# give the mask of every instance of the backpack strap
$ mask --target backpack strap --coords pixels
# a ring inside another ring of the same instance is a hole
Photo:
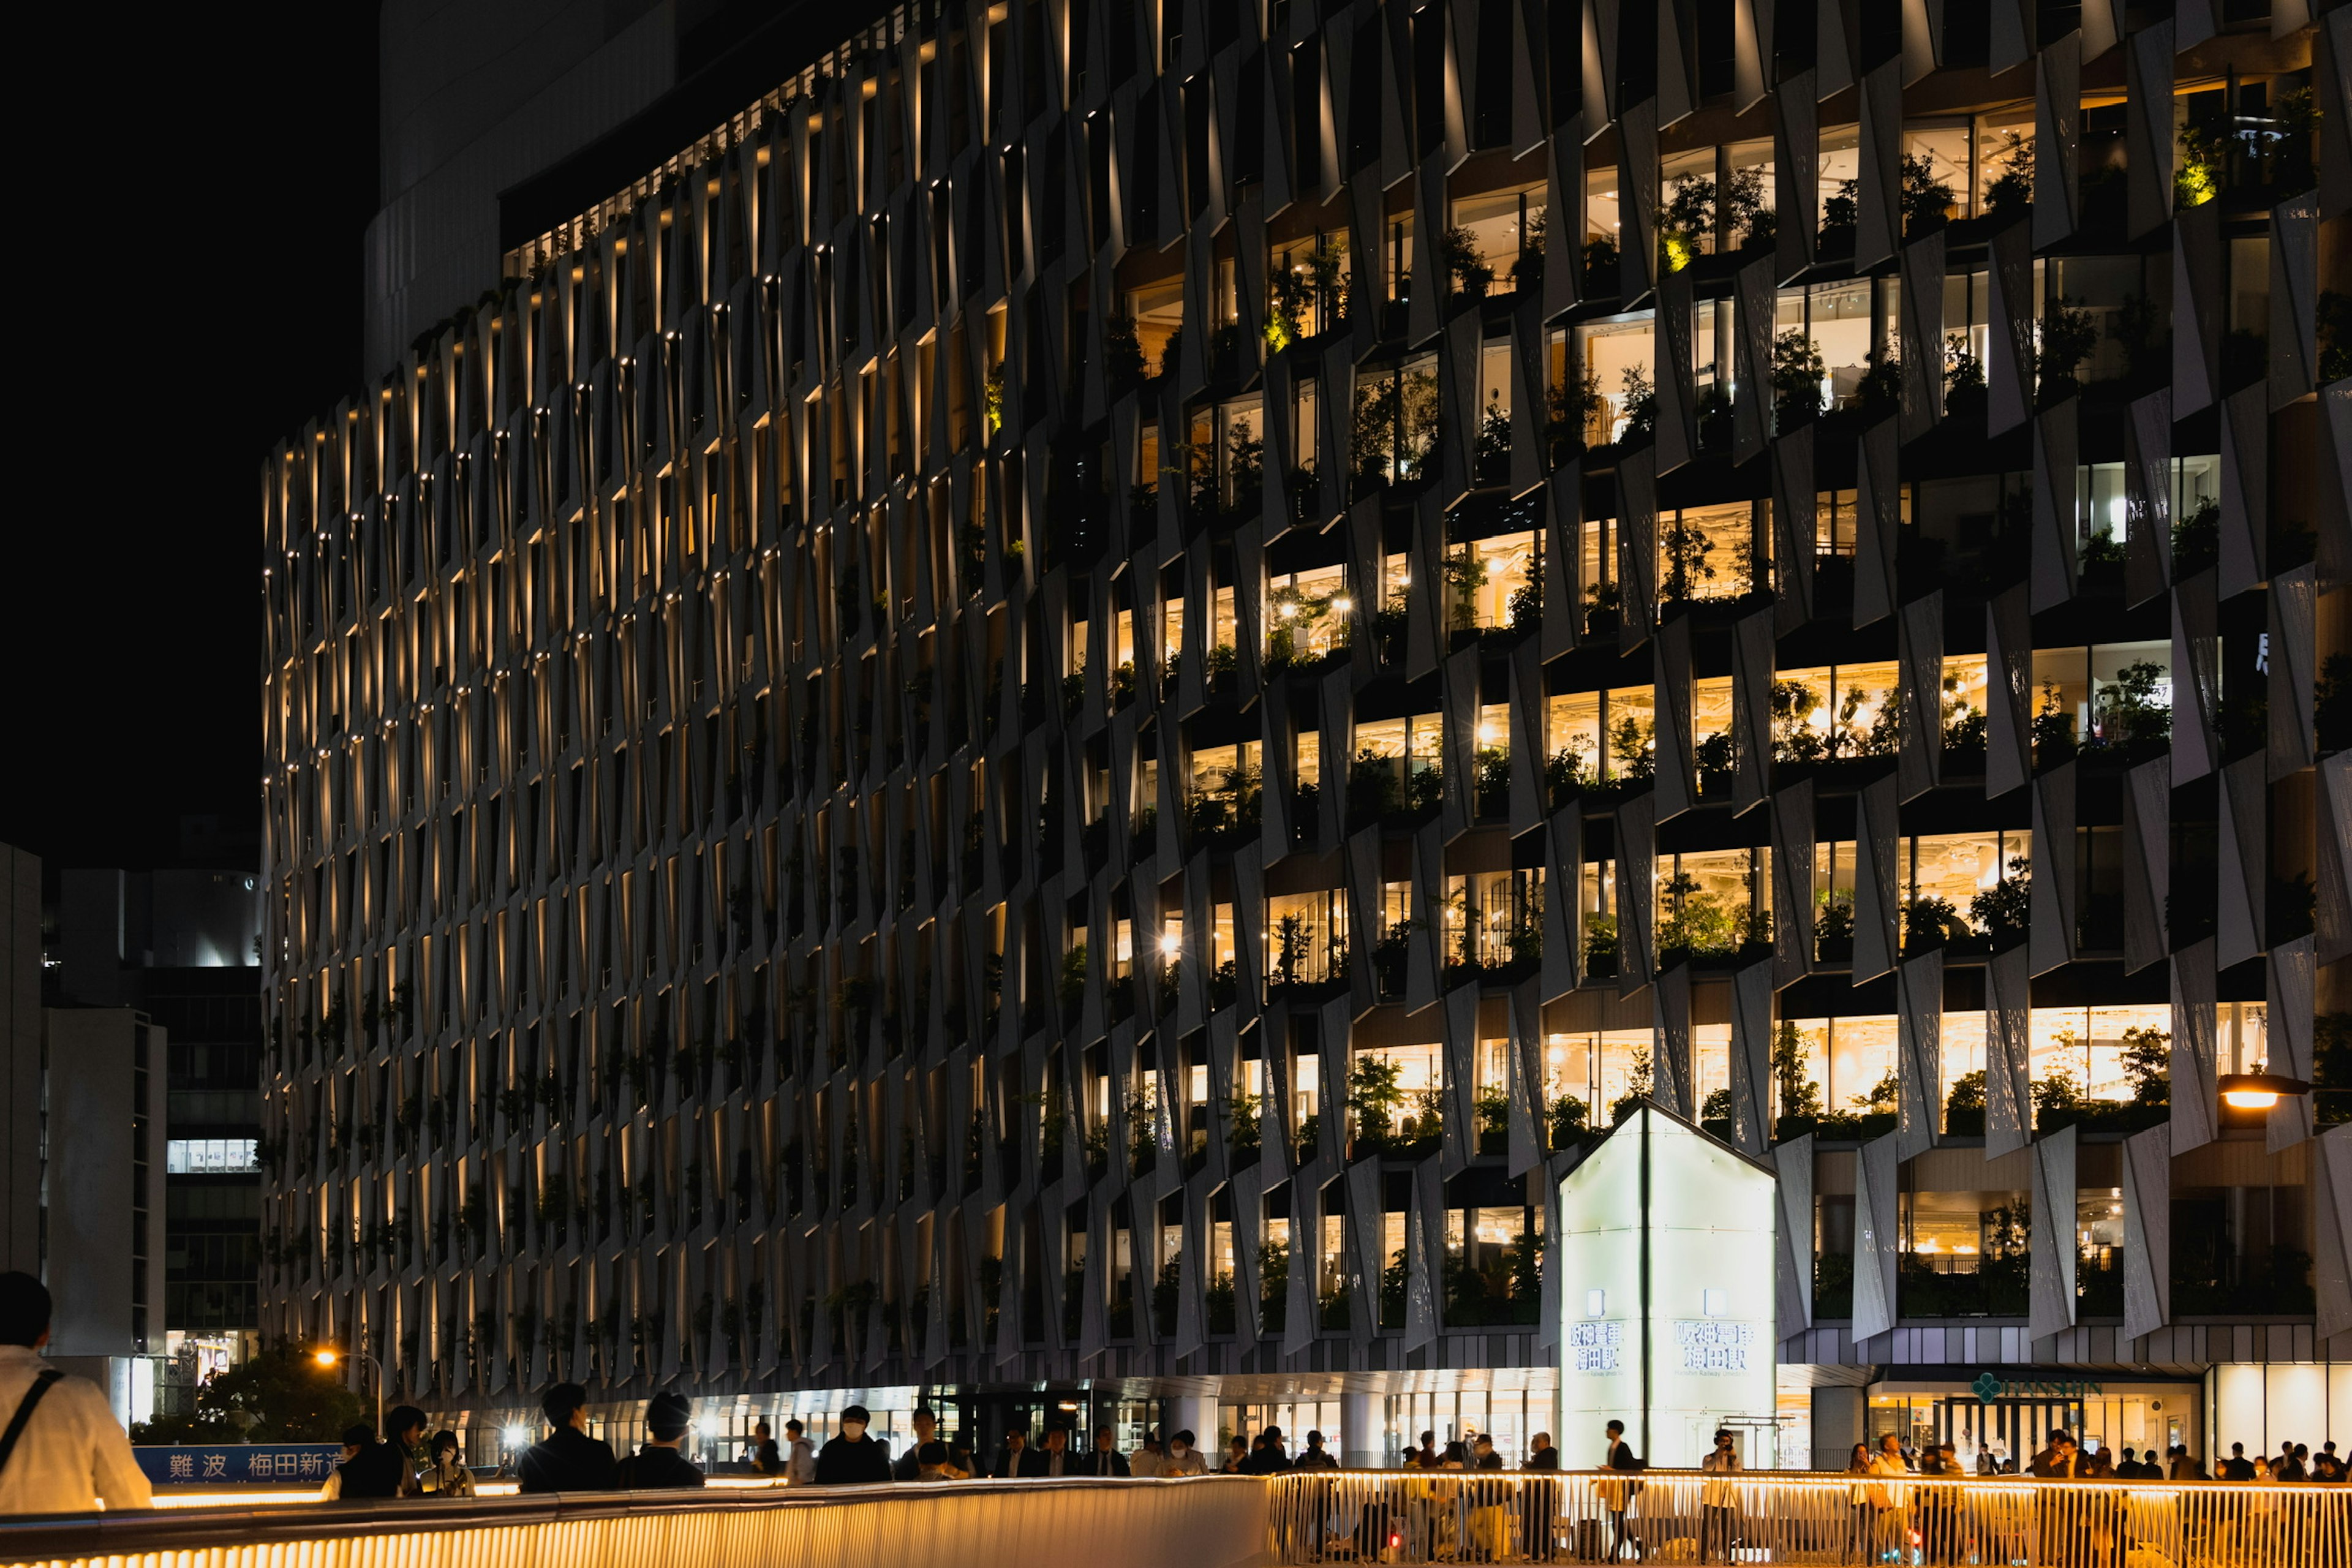
[[[61,1380],[64,1374],[53,1366],[39,1373],[21,1401],[5,1433],[0,1433],[0,1472],[4,1472],[13,1452],[36,1409],[51,1386]]]

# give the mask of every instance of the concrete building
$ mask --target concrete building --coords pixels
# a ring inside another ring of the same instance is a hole
[[[47,1352],[51,1360],[108,1389],[118,1416],[127,1424],[153,1415],[163,1342],[165,1169],[160,1073],[168,1039],[143,1014],[126,1006],[43,1006],[39,861],[12,847],[0,847],[0,871],[8,895],[5,1026],[7,1162],[5,1250],[0,1267],[35,1274],[47,1285],[59,1305]]]
[[[1560,1184],[1644,1100],[1773,1171],[1780,1267],[1744,1293],[1777,1350],[1772,1407],[1728,1409],[1758,1464],[1821,1462],[1885,1429],[2013,1456],[2055,1424],[2119,1447],[2352,1436],[2351,1115],[2352,764],[2345,722],[2352,342],[2340,341],[2352,11],[1822,7],[1014,4],[853,8],[759,36],[712,12],[700,71],[662,55],[663,12],[450,13],[438,88],[403,123],[466,120],[468,174],[385,186],[465,194],[378,295],[383,377],[290,439],[268,468],[266,1326],[370,1346],[400,1393],[495,1437],[557,1376],[584,1380],[616,1423],[656,1386],[693,1390],[711,1429],[863,1397],[887,1433],[927,1396],[982,1436],[1038,1418],[1335,1431],[1350,1459],[1380,1459],[1421,1430],[1557,1431],[1564,1354],[1598,1321],[1559,1293]],[[541,104],[604,60],[646,107],[590,141],[473,92],[530,22],[579,29]],[[2261,1072],[2292,1081],[2266,1110],[2234,1106]]]
[[[253,870],[178,866],[135,873],[120,869],[65,870],[58,877],[48,988],[51,1001],[67,1005],[133,1007],[169,1038],[152,1064],[161,1073],[165,1201],[159,1213],[165,1278],[155,1352],[165,1358],[158,1406],[173,1413],[204,1378],[242,1361],[258,1344],[260,1068],[262,1046],[257,878]],[[254,845],[226,842],[206,819],[192,819],[183,827],[183,858],[250,855]]]

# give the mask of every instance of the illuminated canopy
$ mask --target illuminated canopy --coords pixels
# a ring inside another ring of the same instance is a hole
[[[1622,1419],[1634,1451],[1654,1467],[1693,1468],[1712,1446],[1712,1431],[1727,1420],[1769,1421],[1774,1415],[1776,1182],[1771,1171],[1655,1106],[1644,1105],[1619,1125],[1560,1184],[1562,1450],[1572,1466],[1600,1463],[1604,1424]]]

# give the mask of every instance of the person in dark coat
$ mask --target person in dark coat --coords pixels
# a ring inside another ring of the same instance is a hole
[[[1018,1473],[1019,1477],[1031,1479],[1059,1477],[1084,1473],[1067,1451],[1068,1428],[1054,1426],[1045,1432],[1043,1449],[1030,1449],[1020,1457]]]
[[[691,1404],[683,1394],[664,1392],[648,1400],[646,1417],[649,1436],[637,1453],[619,1461],[617,1468],[618,1487],[625,1490],[704,1487],[704,1473],[684,1459],[678,1449],[690,1420]]]
[[[818,1484],[860,1484],[887,1482],[892,1479],[887,1446],[868,1435],[869,1413],[862,1405],[851,1405],[843,1411],[838,1435],[829,1440],[818,1453],[814,1480]]]
[[[1131,1476],[1131,1467],[1128,1457],[1117,1451],[1114,1429],[1108,1425],[1096,1429],[1093,1450],[1077,1459],[1072,1468],[1072,1473],[1089,1476],[1128,1478]]]
[[[402,1496],[409,1472],[394,1445],[378,1440],[372,1426],[354,1424],[342,1433],[342,1457],[331,1479],[328,1496],[347,1500],[389,1499]]]
[[[616,1460],[609,1445],[587,1435],[586,1393],[580,1384],[567,1382],[552,1386],[542,1398],[542,1410],[552,1430],[549,1436],[527,1449],[517,1466],[521,1493],[614,1489],[616,1484]]]
[[[1023,1468],[1027,1453],[1027,1429],[1023,1426],[1013,1426],[1007,1429],[1003,1447],[989,1473],[990,1479],[1016,1479],[1024,1473]]]
[[[1267,1475],[1286,1473],[1294,1468],[1284,1447],[1281,1431],[1277,1426],[1268,1426],[1260,1436],[1248,1458],[1241,1466],[1241,1474]]]
[[[1325,1438],[1319,1430],[1310,1430],[1306,1436],[1306,1445],[1295,1458],[1292,1467],[1296,1471],[1328,1471],[1341,1468],[1338,1460],[1324,1446]]]

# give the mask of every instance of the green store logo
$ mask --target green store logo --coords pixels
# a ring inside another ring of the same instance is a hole
[[[1999,1399],[2039,1396],[2074,1398],[2103,1394],[2103,1386],[2098,1383],[2087,1381],[2007,1381],[1986,1370],[1979,1374],[1969,1386],[1980,1402],[1990,1403]]]

